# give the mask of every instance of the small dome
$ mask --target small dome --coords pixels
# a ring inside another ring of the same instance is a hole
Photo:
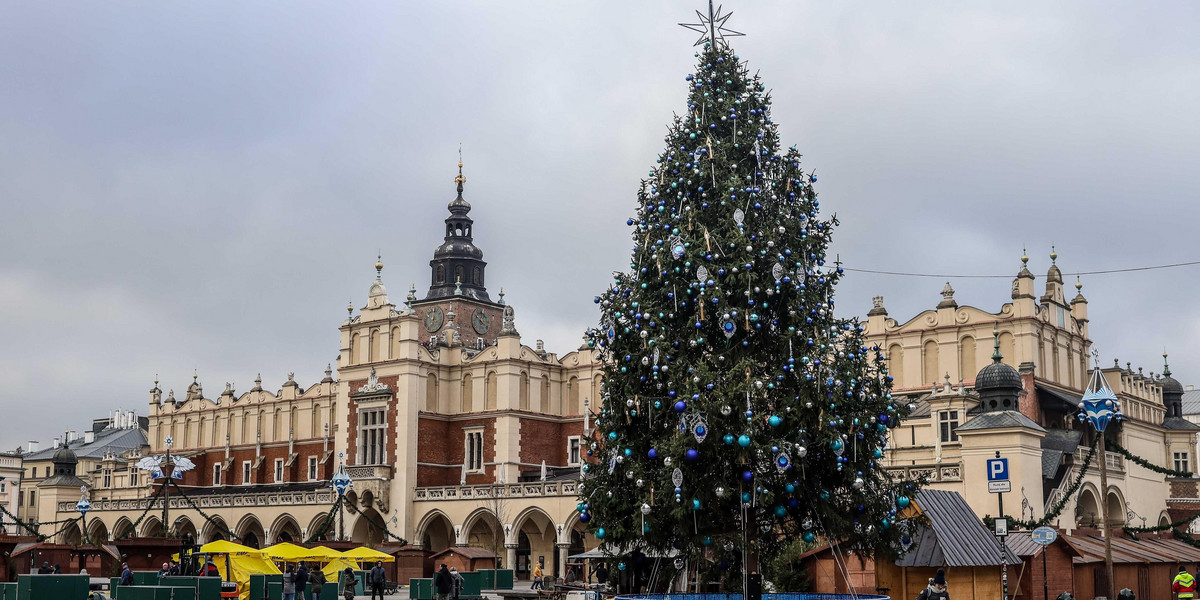
[[[1164,375],[1159,381],[1164,394],[1183,394],[1185,390],[1182,384],[1169,375]]]
[[[1019,390],[1023,389],[1022,379],[1017,370],[1002,362],[995,362],[986,366],[977,374],[975,382],[975,391],[980,392],[994,390]]]
[[[52,462],[59,463],[77,463],[77,455],[72,450],[65,446],[62,446],[56,451],[52,457]]]

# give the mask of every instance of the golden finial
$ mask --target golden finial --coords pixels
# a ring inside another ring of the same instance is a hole
[[[1050,255],[1050,257],[1052,260],[1052,265],[1054,264],[1058,256],[1054,245],[1052,243],[1052,251]]]
[[[462,173],[463,162],[462,159],[462,146],[460,141],[459,154],[458,170],[458,174],[455,179],[456,183],[461,184],[466,182],[465,178]]]
[[[1075,287],[1077,290],[1077,292],[1081,293],[1081,290],[1083,286],[1080,280],[1080,278],[1077,274],[1077,281],[1075,285]]]
[[[1027,249],[1023,247],[1023,254],[1021,258],[1023,265],[1027,265],[1028,261],[1029,261],[1029,257],[1027,254]]]
[[[375,263],[375,267],[377,271],[377,279],[381,278],[381,271],[384,265],[381,260],[381,252],[377,256],[377,262]]]

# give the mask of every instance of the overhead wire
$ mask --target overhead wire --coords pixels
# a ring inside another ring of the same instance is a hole
[[[935,278],[949,278],[953,279],[974,278],[998,278],[1009,279],[1013,278],[1013,274],[995,275],[967,274],[945,274],[921,273],[842,267],[845,271],[896,276]],[[1185,262],[1159,265],[1125,268],[1064,273],[1063,276],[1076,276],[1110,274],[1164,269],[1200,265],[1200,261]]]

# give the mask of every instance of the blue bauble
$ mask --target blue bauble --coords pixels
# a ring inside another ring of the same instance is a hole
[[[682,413],[686,410],[687,406],[685,401],[679,399],[674,406],[674,410],[678,413]]]
[[[749,492],[746,492],[742,493],[742,502],[745,503],[749,503],[751,500],[751,495]]]
[[[811,543],[815,541],[815,535],[811,532],[803,532],[802,537],[803,541],[807,543]]]
[[[779,426],[782,422],[782,420],[778,415],[773,415],[769,417],[768,422],[770,426],[775,427]]]
[[[901,496],[896,499],[896,504],[899,508],[903,508],[907,507],[910,503],[910,498],[903,496]]]
[[[630,457],[632,454],[632,450],[629,448],[625,448],[623,452],[626,457]]]
[[[752,481],[753,479],[753,472],[748,470],[743,472],[742,476],[744,481]]]
[[[586,513],[581,513],[579,517],[579,521],[585,523],[589,521],[590,521],[590,514],[585,512]]]
[[[604,528],[600,528],[596,531],[595,536],[596,538],[601,540],[605,538],[606,534],[606,532]]]
[[[698,452],[694,449],[687,449],[685,453],[685,458],[690,461],[695,461],[698,457]]]
[[[657,457],[657,453],[656,449],[652,448],[647,452],[648,456],[650,459],[654,459]]]
[[[786,508],[783,506],[776,506],[774,509],[774,514],[778,517],[782,517],[786,515]]]
[[[695,510],[700,510],[701,506],[701,502],[697,499],[693,499],[692,504],[692,509]]]
[[[748,447],[751,442],[750,436],[744,434],[738,437],[738,444],[742,447]]]
[[[695,433],[700,436],[702,437],[706,436],[707,432],[706,427],[702,426],[697,426],[695,429]]]
[[[627,567],[626,563],[622,562],[620,562],[618,566],[618,570],[623,571],[627,569]]]
[[[789,493],[793,493],[795,490],[795,485],[791,483],[789,483],[785,485],[785,491]]]
[[[617,439],[617,433],[615,431],[608,433],[608,436],[609,440],[614,441]]]
[[[735,438],[732,434],[725,434],[723,438],[724,443],[728,445],[733,443]]]

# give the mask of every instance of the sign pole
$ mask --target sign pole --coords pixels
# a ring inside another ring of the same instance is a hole
[[[1108,494],[1107,490],[1106,447],[1104,431],[1102,429],[1099,433],[1100,474],[1102,491],[1101,508],[1103,515],[1102,521],[1104,530],[1105,554],[1105,565],[1108,584],[1109,600],[1116,600],[1116,596],[1111,544],[1112,532],[1112,524],[1108,517]]]
[[[1043,586],[1044,600],[1049,600],[1048,595],[1048,584],[1047,561],[1046,554],[1049,545],[1053,543],[1057,538],[1057,532],[1052,528],[1043,526],[1035,529],[1031,532],[1031,540],[1042,547],[1043,577]]]
[[[1048,590],[1047,567],[1047,562],[1046,553],[1049,547],[1043,546],[1042,552],[1043,572],[1043,580],[1044,596],[1044,600],[1048,600]]]

